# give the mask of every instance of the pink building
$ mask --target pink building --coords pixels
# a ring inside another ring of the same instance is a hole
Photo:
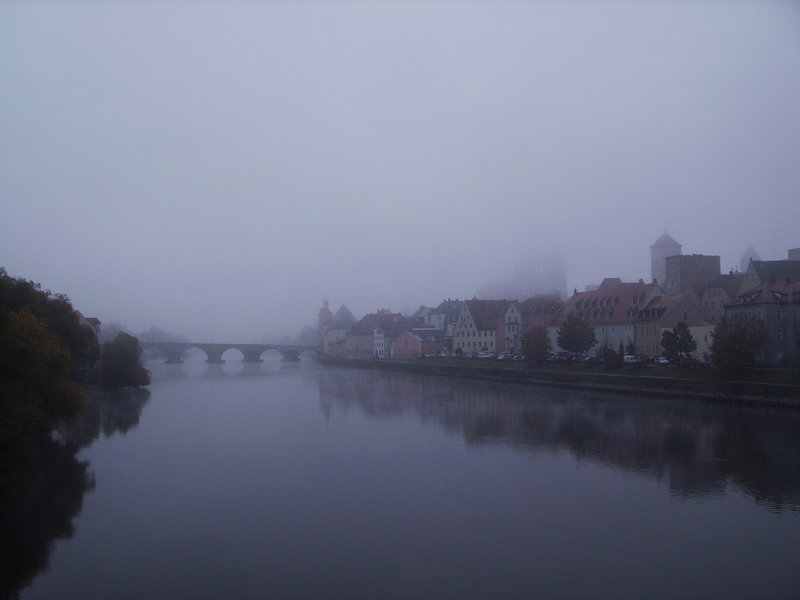
[[[442,331],[437,329],[410,329],[402,333],[392,342],[391,351],[391,358],[406,359],[418,358],[424,356],[434,356],[440,353],[443,349],[444,343]]]

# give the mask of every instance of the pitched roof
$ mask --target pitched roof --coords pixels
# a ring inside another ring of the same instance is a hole
[[[660,288],[654,283],[635,283],[623,282],[618,278],[608,278],[603,280],[602,284],[595,290],[575,293],[552,319],[551,325],[559,325],[570,315],[574,314],[594,326],[625,323],[633,321],[637,314]]]
[[[682,246],[673,238],[665,231],[663,235],[651,246],[651,248],[666,247],[676,246],[680,248]]]
[[[345,306],[347,305],[342,304],[335,314],[335,318],[345,320],[351,322],[349,323],[354,323],[356,320],[354,316],[350,310]]]
[[[751,304],[758,304],[792,302],[800,302],[800,278],[788,278],[778,279],[777,278],[767,280],[739,295],[736,300],[725,306],[731,306]]]
[[[433,314],[445,314],[445,323],[455,323],[464,305],[464,301],[458,300],[445,300],[437,308],[433,310]]]
[[[699,312],[699,308],[694,304],[686,294],[682,293],[676,294],[655,296],[644,306],[639,309],[637,316],[638,319],[646,320],[655,319],[661,319],[668,313],[677,306],[687,301],[691,304],[693,308]]]
[[[503,317],[511,301],[505,300],[484,300],[472,299],[465,302],[475,324],[477,330],[488,330],[496,328],[497,324]]]
[[[761,282],[764,282],[773,279],[800,279],[800,261],[781,260],[773,261],[757,261],[753,260],[751,264]]]
[[[359,321],[352,325],[352,333],[363,335],[372,334],[375,329],[389,330],[395,327],[398,322],[404,317],[399,313],[388,312],[383,312],[367,314]]]

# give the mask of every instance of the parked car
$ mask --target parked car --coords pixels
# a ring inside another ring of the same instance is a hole
[[[482,351],[477,354],[477,358],[486,359],[493,358],[495,357],[494,353],[493,353],[489,351]]]
[[[511,360],[511,354],[508,352],[502,352],[504,353],[500,353],[497,357],[498,360]]]
[[[602,362],[602,358],[600,356],[596,355],[589,355],[591,356],[586,356],[582,361],[583,363],[588,364],[598,364]]]
[[[628,365],[641,364],[641,360],[637,357],[632,355],[624,355],[623,358],[623,363]]]
[[[665,366],[666,366],[670,364],[669,360],[662,356],[655,356],[652,361],[654,365]]]

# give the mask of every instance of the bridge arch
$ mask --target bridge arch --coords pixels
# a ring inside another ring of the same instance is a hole
[[[167,363],[182,363],[186,352],[193,349],[198,349],[206,355],[206,362],[213,363],[224,363],[223,355],[231,350],[236,350],[242,355],[241,362],[261,362],[263,353],[272,350],[277,351],[284,361],[298,361],[300,353],[316,352],[315,348],[309,346],[270,344],[201,343],[190,342],[144,342],[140,345],[145,349],[154,348],[165,354]]]

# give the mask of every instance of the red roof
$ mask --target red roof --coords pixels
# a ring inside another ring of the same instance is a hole
[[[606,278],[596,290],[576,293],[571,297],[551,321],[551,325],[559,325],[570,315],[575,314],[593,326],[625,323],[634,321],[637,315],[660,289],[654,283],[631,283],[623,282],[618,278]]]

